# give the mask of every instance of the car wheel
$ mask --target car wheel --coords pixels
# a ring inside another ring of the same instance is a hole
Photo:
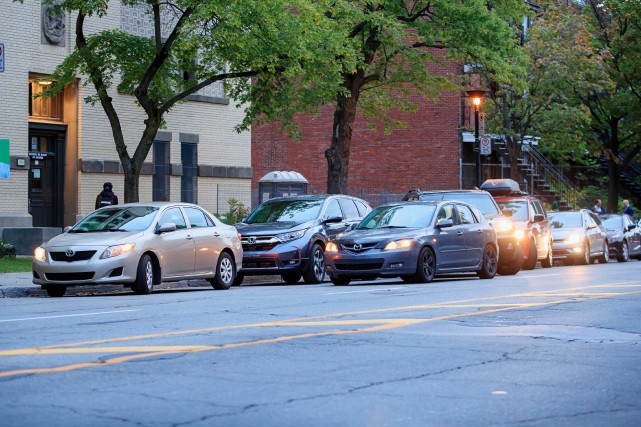
[[[348,286],[351,281],[351,279],[350,278],[346,278],[336,277],[330,276],[330,279],[333,284],[337,286]]]
[[[542,259],[541,262],[541,266],[544,268],[549,268],[553,266],[553,254],[552,243],[550,243],[548,249],[548,253],[546,257],[547,258]]]
[[[478,277],[482,279],[492,279],[496,275],[498,263],[498,259],[496,250],[492,245],[487,245],[484,251],[481,270],[477,271]]]
[[[617,257],[617,261],[620,262],[625,262],[629,261],[630,258],[629,253],[629,247],[627,241],[624,240],[622,244],[621,250],[620,253]]]
[[[524,261],[522,268],[524,270],[531,270],[535,268],[537,260],[537,248],[535,243],[534,240],[530,240],[529,245],[529,254],[528,258]]]
[[[434,277],[436,268],[436,259],[434,254],[432,250],[428,247],[424,247],[420,252],[419,257],[417,263],[417,271],[415,275],[416,282],[427,283],[432,281]]]
[[[233,286],[240,286],[242,283],[244,279],[244,275],[241,273],[237,273],[232,285]]]
[[[50,297],[63,297],[66,291],[67,286],[63,285],[48,285],[45,290],[46,290],[47,295]]]
[[[314,244],[311,249],[309,263],[307,270],[304,272],[303,277],[305,283],[317,284],[322,282],[324,278],[325,273],[324,252],[323,248],[318,244]]]
[[[280,275],[284,281],[289,284],[294,284],[300,281],[301,275],[300,273],[284,273]]]
[[[521,269],[524,261],[522,249],[518,244],[514,260],[511,262],[504,263],[499,263],[497,270],[498,275],[514,275],[518,273]],[[500,257],[498,261],[500,262]]]
[[[585,265],[589,264],[591,260],[590,251],[590,247],[589,242],[585,241],[582,248],[583,254],[578,258],[577,259],[577,264],[581,265]]]
[[[603,251],[603,255],[599,256],[598,259],[598,260],[600,264],[603,263],[603,264],[608,263],[610,259],[609,254],[609,246],[607,241],[605,241],[604,244]]]
[[[131,289],[137,294],[151,294],[156,280],[153,263],[151,258],[147,253],[141,257],[138,266],[136,279]]]
[[[223,251],[220,255],[216,268],[216,276],[212,279],[209,280],[213,288],[217,290],[227,290],[233,285],[235,278],[235,265],[230,255]]]

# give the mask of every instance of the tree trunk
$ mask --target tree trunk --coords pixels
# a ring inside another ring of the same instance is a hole
[[[337,99],[337,105],[334,113],[332,138],[330,147],[324,152],[328,163],[327,194],[346,194],[348,191],[348,179],[350,150],[353,127],[355,119],[358,100],[359,95],[362,84],[362,72],[357,74],[346,77],[345,82],[346,87],[350,90],[351,96],[339,95]]]
[[[125,177],[124,184],[124,199],[125,203],[131,203],[139,201],[139,184],[140,170],[136,171],[133,165],[133,161],[129,161],[126,167],[123,163],[124,177]]]
[[[610,156],[608,159],[608,184],[607,207],[606,211],[609,213],[616,213],[618,210],[618,203],[620,184],[620,168],[618,162],[618,157]]]

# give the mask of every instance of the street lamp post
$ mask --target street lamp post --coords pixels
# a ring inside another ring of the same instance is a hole
[[[481,184],[481,166],[480,143],[480,138],[479,131],[480,127],[479,120],[479,109],[480,105],[486,91],[478,90],[469,90],[471,91],[466,91],[467,95],[472,99],[472,104],[474,105],[475,117],[475,137],[474,144],[475,166],[475,173],[476,183],[477,189]]]

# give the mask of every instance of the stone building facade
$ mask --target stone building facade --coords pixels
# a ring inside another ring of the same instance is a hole
[[[84,98],[95,92],[80,75],[75,85],[69,85],[59,97],[47,100],[31,97],[41,90],[46,78],[74,47],[75,16],[51,17],[39,0],[26,0],[22,3],[0,1],[0,16],[4,17],[0,32],[0,41],[4,46],[4,71],[0,73],[0,118],[0,139],[10,139],[10,178],[0,180],[0,229],[8,227],[62,227],[73,224],[79,216],[93,211],[95,198],[106,181],[113,183],[115,193],[122,198],[124,178],[106,115],[99,104],[92,106],[83,102]],[[235,198],[249,206],[252,175],[250,133],[237,134],[233,129],[242,119],[243,112],[224,94],[221,85],[211,85],[165,115],[166,128],[159,132],[145,165],[140,180],[140,201],[157,200],[194,201],[215,214],[228,211],[228,199]],[[87,34],[105,29],[121,29],[135,34],[152,35],[154,28],[142,9],[122,5],[118,0],[109,2],[108,15],[102,18],[88,18],[85,25]],[[132,97],[117,93],[114,87],[110,93],[119,114],[128,147],[133,152],[142,133],[144,116],[143,111],[135,105]]]

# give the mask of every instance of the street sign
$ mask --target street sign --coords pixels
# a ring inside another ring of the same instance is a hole
[[[483,137],[481,138],[480,139],[480,154],[483,155],[491,155],[492,150],[491,147],[491,138],[487,137]]]
[[[485,116],[484,112],[479,112],[479,135],[481,136],[485,135]]]
[[[4,44],[2,43],[0,43],[0,72],[4,72]]]

